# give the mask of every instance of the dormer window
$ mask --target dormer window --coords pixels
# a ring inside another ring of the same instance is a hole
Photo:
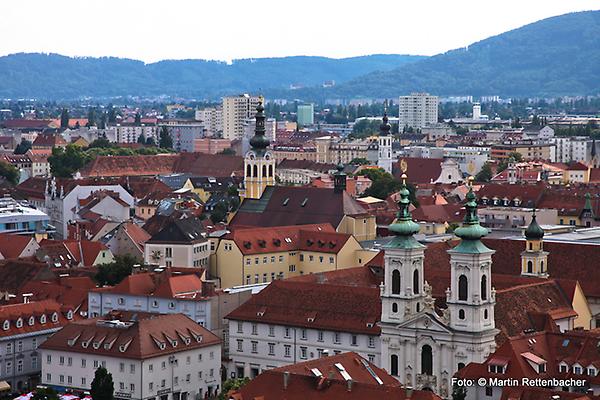
[[[57,321],[58,323],[58,315],[56,312],[52,314],[51,318],[52,322],[56,323]]]
[[[44,314],[42,315],[41,315],[40,319],[40,323],[43,324],[47,323],[46,322],[46,315]]]
[[[579,375],[583,374],[582,373],[582,367],[578,365],[575,365],[573,368],[573,373]]]
[[[23,326],[23,320],[24,319],[20,318],[18,319],[17,319],[16,323],[16,327],[18,328],[22,328]]]
[[[35,322],[35,318],[32,316],[30,316],[28,322],[29,326],[33,326]]]
[[[10,327],[10,322],[7,320],[5,320],[3,324],[3,330],[8,330]]]
[[[595,377],[597,375],[597,371],[594,366],[589,366],[587,369],[587,375],[590,376]]]
[[[561,363],[559,366],[559,372],[563,373],[567,373],[569,370],[569,368],[567,364],[565,363]]]
[[[72,310],[69,310],[67,313],[67,319],[70,320],[73,318],[73,314]]]

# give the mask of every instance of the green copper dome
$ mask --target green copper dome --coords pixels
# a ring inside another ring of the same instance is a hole
[[[464,240],[471,241],[479,240],[489,233],[488,229],[481,226],[477,215],[477,199],[471,187],[466,197],[467,201],[465,205],[466,211],[462,226],[455,230],[455,235]]]
[[[396,220],[393,224],[389,225],[388,230],[396,236],[386,247],[391,248],[418,248],[424,246],[414,239],[413,235],[419,232],[420,228],[419,224],[413,221],[409,208],[410,204],[409,195],[410,194],[405,181],[407,175],[402,175],[403,183],[400,192],[399,211],[398,211]]]
[[[544,232],[540,225],[538,223],[536,219],[535,210],[534,211],[532,216],[532,220],[531,222],[525,231],[525,235],[526,239],[531,240],[538,240],[543,238],[544,236]]]
[[[261,96],[258,105],[256,108],[257,112],[255,115],[256,125],[255,130],[255,134],[250,140],[250,144],[253,150],[259,154],[264,153],[266,148],[270,145],[269,139],[265,137],[265,120],[266,118],[264,112],[263,100]]]

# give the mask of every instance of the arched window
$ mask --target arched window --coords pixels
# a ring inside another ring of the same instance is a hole
[[[262,167],[262,177],[267,177],[267,167],[268,166],[264,165]]]
[[[398,304],[396,303],[392,303],[392,311],[393,313],[397,313],[398,311]]]
[[[391,375],[396,376],[398,376],[398,356],[394,354],[392,355],[391,356],[391,366],[390,371],[391,369]]]
[[[433,375],[433,367],[432,348],[428,345],[423,345],[421,352],[421,373],[427,375]]]
[[[544,263],[542,260],[540,263],[540,272],[544,273],[545,272],[544,269]]]
[[[533,263],[530,259],[527,263],[527,271],[528,273],[532,273],[533,271]]]
[[[400,294],[400,273],[398,270],[394,270],[392,274],[392,294]]]
[[[481,279],[481,299],[483,300],[487,300],[487,276],[485,275],[483,275]]]
[[[462,309],[460,309],[459,312],[459,318],[460,320],[464,320],[465,318],[465,311]]]
[[[253,168],[253,177],[258,177],[258,169],[257,165],[254,165]]]
[[[246,175],[247,177],[251,177],[252,166],[251,165],[247,165],[246,171]]]
[[[419,272],[417,269],[415,269],[413,275],[413,293],[415,294],[419,294],[420,289]]]
[[[484,319],[487,320],[488,318],[488,310],[486,309],[484,309]]]
[[[460,275],[458,283],[459,300],[461,300],[466,301],[468,297],[468,281],[466,276],[464,275]]]
[[[532,250],[533,248],[532,244],[533,243],[529,242],[529,250]]]
[[[271,165],[269,165],[269,177],[273,177],[273,166]]]
[[[420,303],[417,302],[416,307],[416,311],[417,313],[420,312]]]

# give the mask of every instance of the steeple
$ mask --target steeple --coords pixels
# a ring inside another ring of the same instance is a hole
[[[416,241],[413,235],[419,232],[420,228],[419,224],[413,221],[412,216],[409,210],[410,205],[410,201],[409,197],[410,193],[407,187],[406,182],[407,177],[404,173],[402,176],[402,185],[400,191],[399,190],[400,199],[398,203],[399,207],[396,220],[395,222],[388,226],[388,230],[395,235],[395,236],[386,247],[389,248],[419,248],[424,246]]]
[[[380,126],[380,136],[387,136],[389,135],[391,130],[391,126],[388,121],[389,121],[387,113],[387,99],[384,105],[384,111],[382,123]]]
[[[451,273],[451,285],[446,292],[446,298],[450,319],[450,327],[457,330],[475,333],[495,330],[494,314],[495,292],[491,285],[492,257],[494,251],[483,244],[480,239],[488,234],[488,230],[480,225],[477,213],[477,199],[473,191],[472,183],[473,178],[469,177],[469,191],[466,197],[466,212],[462,226],[456,229],[454,234],[462,240],[457,246],[449,250]]]
[[[255,121],[256,119],[255,131],[255,135],[250,139],[250,143],[251,147],[257,155],[261,155],[265,153],[266,148],[270,145],[270,141],[265,135],[266,130],[265,126],[265,122],[266,118],[264,112],[264,108],[263,104],[264,100],[260,95],[258,104],[256,108]]]
[[[387,112],[387,99],[384,105],[384,113],[382,123],[380,126],[380,131],[378,139],[378,161],[377,159],[378,166],[388,173],[392,173],[392,138],[390,134],[391,126],[388,119]]]
[[[334,180],[334,192],[339,193],[343,193],[346,189],[346,183],[347,177],[344,171],[344,166],[340,161],[336,167],[336,171],[333,178]]]
[[[526,246],[524,251],[521,252],[522,270],[522,275],[543,277],[547,277],[548,263],[547,257],[549,253],[543,250],[543,243],[544,231],[538,223],[537,220],[535,207],[532,212],[532,218],[531,222],[525,231]]]

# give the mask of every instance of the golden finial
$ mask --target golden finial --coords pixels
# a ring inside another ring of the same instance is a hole
[[[405,159],[402,159],[400,162],[400,168],[402,172],[402,173],[406,173],[408,167],[407,163]]]
[[[403,185],[406,185],[407,176],[404,172],[401,176],[402,181]]]
[[[467,179],[468,183],[468,185],[471,189],[473,185],[474,178],[473,176],[469,176]]]

